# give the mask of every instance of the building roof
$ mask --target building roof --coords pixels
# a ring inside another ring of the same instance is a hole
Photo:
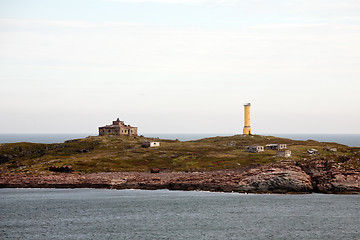
[[[126,128],[124,129],[137,128],[129,125],[105,125],[107,126],[102,126],[98,128]]]
[[[116,122],[119,124],[114,124],[98,127],[101,128],[123,128],[128,129],[132,128],[136,128],[138,127],[134,127],[129,125],[124,124],[124,121],[120,121],[120,120],[118,117],[116,121],[113,121],[113,123],[117,123]]]

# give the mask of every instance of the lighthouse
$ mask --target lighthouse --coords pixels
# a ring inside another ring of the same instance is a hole
[[[244,123],[243,134],[246,135],[251,135],[250,117],[250,108],[251,104],[250,103],[246,103],[245,105],[244,103]]]

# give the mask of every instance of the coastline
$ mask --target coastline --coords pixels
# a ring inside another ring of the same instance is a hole
[[[145,148],[141,145],[150,139],[144,137],[100,136],[69,140],[61,144],[9,143],[1,144],[0,161],[0,188],[99,188],[122,189],[141,189],[198,190],[218,192],[262,193],[337,193],[360,194],[360,148],[350,147],[335,143],[316,142],[311,140],[303,141],[256,135],[236,135],[228,137],[217,137],[185,142],[174,140],[158,139],[161,143],[161,147],[153,148]],[[268,149],[255,153],[244,151],[245,146],[275,144],[284,144],[292,155],[288,158],[277,156],[277,150]],[[315,153],[309,152],[314,149]]]
[[[358,171],[315,173],[312,168],[313,175],[309,172],[305,172],[306,166],[272,165],[268,165],[239,170],[223,170],[199,172],[164,172],[156,173],[134,172],[109,172],[82,174],[70,173],[57,173],[33,175],[18,174],[4,175],[0,177],[0,188],[95,188],[118,189],[136,189],[153,190],[162,189],[192,191],[196,190],[216,192],[260,193],[279,193],[283,194],[288,193],[298,194],[313,193],[350,194],[360,194],[360,176]],[[329,174],[334,177],[328,179]]]

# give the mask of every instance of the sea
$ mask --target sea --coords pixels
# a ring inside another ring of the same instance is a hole
[[[0,192],[0,239],[146,239],[197,239],[300,239],[360,239],[360,195],[306,194],[250,194],[189,191],[149,190],[76,189],[12,189],[2,188]],[[57,143],[70,139],[86,137],[93,134],[0,134],[0,142],[28,142]],[[352,146],[360,146],[360,134],[325,134],[320,135],[308,134],[296,135],[264,134],[303,140],[312,139],[322,141],[336,142]],[[144,136],[179,140],[184,141],[216,136],[230,136],[235,134],[144,134]]]
[[[360,239],[360,195],[336,195],[314,194],[291,195],[222,193],[191,191],[147,190],[76,189],[0,189],[0,233],[1,239],[127,239],[131,240],[144,239],[245,239],[318,239],[336,240],[343,239]]]
[[[72,139],[82,138],[90,136],[96,136],[98,133],[66,133],[58,134],[60,133],[50,134],[10,134],[0,133],[0,143],[30,142],[37,143],[61,143],[67,140]],[[360,147],[360,134],[302,134],[293,134],[263,133],[259,135],[273,136],[298,140],[313,140],[325,142],[334,142],[350,146],[356,147]],[[184,141],[196,140],[204,138],[220,136],[232,136],[237,133],[211,133],[203,134],[205,133],[197,134],[171,133],[144,133],[143,136],[164,139],[168,139]]]

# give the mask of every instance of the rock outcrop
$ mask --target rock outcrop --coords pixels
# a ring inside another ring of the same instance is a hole
[[[153,168],[151,173],[137,172],[117,172],[82,174],[44,171],[29,175],[24,174],[0,175],[0,187],[62,188],[103,188],[126,189],[144,189],[197,190],[231,192],[264,193],[308,193],[312,192],[327,193],[360,193],[360,182],[359,159],[360,153],[355,153],[351,155],[337,155],[331,156],[327,159],[319,156],[296,162],[292,160],[259,166],[254,166],[236,170],[227,170],[196,172],[164,172],[157,168]]]
[[[20,175],[4,176],[0,178],[0,187],[6,187],[61,188],[75,188],[88,187],[92,188],[143,189],[198,190],[232,192],[265,193],[293,193],[298,192],[305,193],[312,192],[313,189],[310,177],[300,167],[294,166],[284,166],[280,167],[272,166],[261,166],[263,167],[253,168],[246,171],[231,171],[227,170],[206,172],[162,172],[157,174],[128,172],[129,173],[98,173],[78,175],[79,174],[71,174],[57,173],[45,175],[32,176]]]
[[[318,159],[314,159],[306,160],[298,164],[311,178],[312,184],[315,192],[328,193],[360,193],[360,171],[354,168],[354,162],[359,163],[359,159],[345,156],[340,157],[340,161],[328,160],[324,157]]]

